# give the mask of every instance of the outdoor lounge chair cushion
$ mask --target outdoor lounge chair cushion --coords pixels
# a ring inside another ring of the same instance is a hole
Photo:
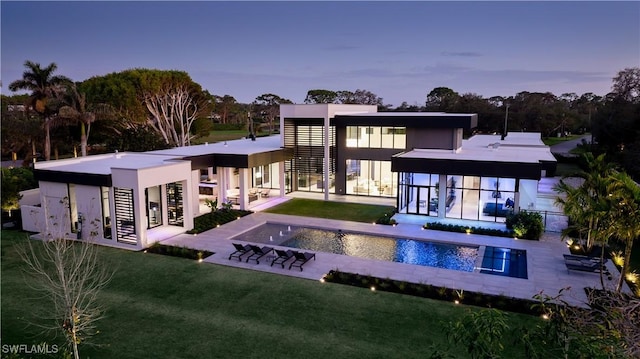
[[[236,243],[233,243],[233,247],[234,246],[236,250],[232,253],[230,254],[229,259],[229,260],[235,257],[237,257],[240,262],[241,260],[241,256],[250,252],[251,252],[251,248],[250,245],[244,245]]]
[[[307,262],[312,259],[316,260],[315,259],[315,255],[314,253],[302,252],[296,252],[294,251],[295,260],[290,264],[289,269],[293,267],[299,267],[301,272],[303,270],[302,266]]]
[[[284,269],[284,263],[291,259],[295,257],[293,251],[289,250],[282,250],[276,249],[275,251],[277,255],[277,257],[272,261],[271,266],[275,264],[280,264]]]
[[[261,248],[261,247],[254,245],[250,245],[251,249],[253,253],[246,259],[246,262],[249,262],[249,260],[255,260],[258,265],[260,259],[273,251],[272,247],[265,246]]]
[[[576,255],[569,255],[565,254],[564,256],[565,264],[568,270],[584,271],[589,272],[594,272],[600,270],[600,259],[595,257],[582,256]],[[606,264],[606,258],[605,261]]]

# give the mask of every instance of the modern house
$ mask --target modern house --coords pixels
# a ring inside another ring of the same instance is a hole
[[[291,192],[301,191],[322,193],[326,201],[330,195],[361,196],[364,202],[370,197],[393,198],[400,213],[481,221],[504,222],[507,212],[522,209],[535,209],[539,179],[554,174],[556,162],[548,147],[543,144],[539,133],[510,133],[504,138],[498,135],[476,135],[463,140],[463,132],[477,127],[477,114],[377,112],[376,106],[362,105],[315,104],[311,105],[280,105],[280,135],[138,153],[121,153],[36,163],[35,172],[40,190],[26,193],[21,203],[23,228],[46,235],[54,230],[79,238],[95,237],[97,243],[141,250],[156,241],[193,228],[193,218],[209,209],[202,204],[205,198],[216,198],[219,203],[230,202],[241,209],[250,209]],[[58,229],[50,218],[67,218],[57,222]]]

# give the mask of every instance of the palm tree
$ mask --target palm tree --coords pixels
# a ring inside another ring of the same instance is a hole
[[[27,60],[24,65],[28,69],[23,72],[23,79],[12,82],[9,86],[10,91],[27,90],[32,91],[30,96],[32,108],[42,117],[45,131],[45,138],[44,155],[46,160],[50,160],[51,149],[50,140],[50,122],[51,116],[55,111],[51,105],[51,100],[56,99],[64,84],[71,81],[66,77],[58,75],[53,75],[58,66],[53,62],[46,67],[41,69],[41,65]]]
[[[608,228],[608,232],[612,237],[617,239],[625,245],[624,254],[624,260],[619,278],[616,287],[616,291],[620,292],[629,267],[632,248],[635,240],[640,237],[640,186],[632,180],[628,174],[623,173],[616,173],[612,178],[613,180],[609,188],[610,197],[613,204],[611,213],[612,219]]]
[[[584,253],[590,253],[596,243],[601,244],[600,260],[604,265],[604,248],[607,244],[609,239],[608,229],[612,220],[612,199],[609,195],[609,187],[612,181],[610,176],[615,172],[613,165],[606,162],[603,154],[596,158],[590,153],[584,153],[583,158],[587,169],[565,177],[553,189],[564,196],[556,197],[556,203],[562,205],[563,211],[570,219],[571,225],[563,231],[563,238],[577,232]],[[574,187],[565,182],[566,177],[576,177],[582,179],[582,183],[578,187]],[[604,289],[603,271],[601,269],[600,274],[601,285]]]
[[[79,92],[75,84],[68,86],[66,95],[64,96],[64,100],[65,105],[60,108],[56,117],[52,119],[53,124],[79,124],[81,131],[81,156],[87,156],[87,146],[91,128],[91,124],[100,118],[102,118],[114,112],[111,107],[105,104],[92,105],[87,103],[86,94]]]
[[[564,213],[571,219],[573,224],[565,233],[577,230],[582,240],[582,234],[586,235],[584,246],[585,252],[590,252],[594,244],[602,238],[603,221],[607,214],[609,205],[607,187],[610,182],[609,176],[615,172],[614,165],[605,161],[605,155],[594,157],[592,153],[584,153],[583,158],[587,169],[564,177],[553,189],[557,192],[564,195],[556,198],[556,203],[562,205]],[[581,185],[575,188],[565,182],[568,177],[575,177],[582,180]]]

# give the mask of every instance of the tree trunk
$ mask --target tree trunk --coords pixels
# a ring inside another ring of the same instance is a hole
[[[81,153],[82,157],[86,157],[87,155],[87,140],[88,142],[85,125],[84,123],[81,123]]]
[[[616,292],[620,293],[630,264],[631,258],[631,253],[633,245],[633,239],[627,239],[625,247],[625,256],[623,264],[621,270],[619,279],[616,288]]]
[[[49,161],[51,157],[51,153],[50,134],[50,125],[49,118],[45,116],[44,123],[45,135],[44,152],[44,156],[46,161]]]
[[[605,290],[604,279],[603,280],[604,272],[604,251],[605,253],[604,247],[604,243],[601,248],[600,263],[600,270],[599,270],[601,285],[603,290]]]

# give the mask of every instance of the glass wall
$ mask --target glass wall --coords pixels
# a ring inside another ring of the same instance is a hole
[[[406,146],[406,128],[404,127],[362,126],[346,126],[347,140],[346,147],[357,148],[385,148],[404,149]]]
[[[399,197],[400,209],[400,213],[419,214],[431,216],[438,216],[439,175],[435,174],[428,174],[416,173],[409,176],[405,175],[404,177],[406,185],[401,186],[401,194]]]
[[[271,189],[279,189],[280,182],[279,179],[279,163],[272,163],[268,165],[259,166],[251,168],[251,183],[252,183],[250,191],[254,191],[257,196],[261,198],[270,196]]]
[[[450,175],[407,173],[400,173],[402,181],[399,187],[399,213],[418,214],[432,216],[437,216],[440,203],[439,182],[441,177],[446,180],[444,204],[446,218],[451,218],[500,222],[504,222],[507,215],[513,211],[515,206],[516,179],[508,178]]]
[[[451,218],[459,218],[473,220],[478,220],[502,222],[506,221],[506,216],[513,211],[515,204],[515,195],[516,179],[510,178],[484,177],[470,176],[448,176],[447,189],[450,195],[454,197],[450,210],[447,212],[446,217]]]
[[[346,187],[346,194],[352,194],[370,196],[393,197],[397,196],[397,177],[395,173],[391,172],[391,161],[358,160],[346,159],[346,176],[347,180]]]

